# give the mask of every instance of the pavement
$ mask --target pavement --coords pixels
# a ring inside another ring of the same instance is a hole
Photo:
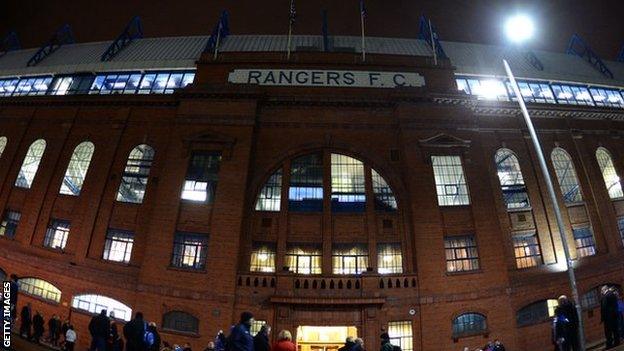
[[[38,345],[28,341],[14,334],[13,334],[11,339],[12,345],[12,350],[19,351],[53,351],[58,349],[51,348],[45,345]]]

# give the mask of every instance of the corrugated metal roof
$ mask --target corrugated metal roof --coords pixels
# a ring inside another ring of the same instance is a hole
[[[135,40],[109,62],[100,62],[100,57],[112,41],[65,45],[34,67],[27,67],[26,63],[38,49],[29,49],[11,52],[0,58],[0,76],[17,76],[47,74],[64,74],[88,71],[100,71],[193,68],[208,40],[208,36],[189,36],[187,37],[147,38]],[[501,60],[507,58],[518,77],[547,80],[578,82],[603,85],[624,86],[624,62],[605,61],[614,74],[615,79],[606,78],[581,58],[563,53],[540,51],[533,52],[544,65],[544,70],[540,71],[529,64],[521,50],[511,47],[444,41],[442,46],[459,73],[468,74],[504,76]],[[220,49],[223,52],[282,52],[287,50],[287,37],[283,35],[230,35],[224,40]],[[425,41],[417,39],[366,37],[366,48],[368,53],[419,56],[432,56],[432,52]],[[321,50],[323,43],[323,36],[309,35],[297,35],[292,38],[292,48],[303,47],[315,47]],[[356,52],[361,51],[361,38],[350,36],[330,36],[334,47],[351,48]]]

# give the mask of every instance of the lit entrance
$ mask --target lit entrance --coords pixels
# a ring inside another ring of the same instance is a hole
[[[357,337],[357,328],[353,326],[301,326],[297,327],[296,342],[299,351],[335,351],[344,345],[345,340],[348,336]]]

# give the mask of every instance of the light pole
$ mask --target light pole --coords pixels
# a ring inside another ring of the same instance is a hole
[[[581,307],[572,260],[571,261],[563,219],[557,198],[554,189],[551,176],[544,157],[540,143],[518,85],[507,61],[503,58],[503,63],[504,67],[528,128],[533,145],[538,158],[541,170],[544,176],[549,196],[553,206],[560,236],[563,247],[567,268],[569,282],[575,306],[578,322],[578,343],[581,351],[585,351],[585,342]],[[517,43],[525,41],[532,36],[534,29],[532,21],[527,17],[522,15],[518,15],[511,18],[507,21],[505,30],[509,39]]]

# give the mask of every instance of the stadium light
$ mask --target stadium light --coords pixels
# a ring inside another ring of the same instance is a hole
[[[517,14],[507,19],[505,23],[505,31],[507,38],[511,41],[515,43],[520,43],[524,42],[528,40],[533,36],[535,29],[534,24],[531,18],[523,14]]]

